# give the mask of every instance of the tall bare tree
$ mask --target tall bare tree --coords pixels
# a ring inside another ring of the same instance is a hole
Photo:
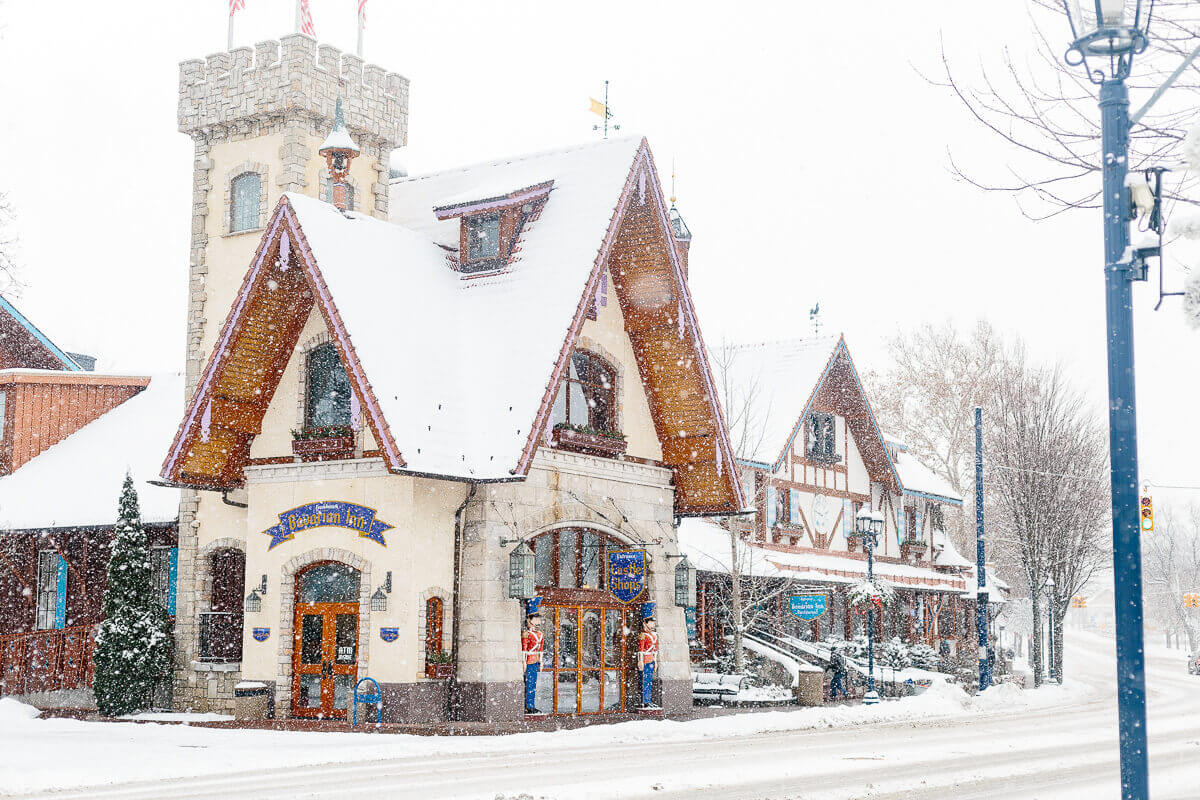
[[[1019,569],[1030,594],[1033,620],[1041,620],[1043,595],[1047,596],[1055,647],[1051,659],[1058,677],[1062,677],[1063,622],[1071,597],[1080,592],[1105,559],[1104,534],[1108,512],[1107,451],[1104,430],[1079,393],[1070,388],[1060,368],[1030,366],[1022,349],[1013,353],[985,411],[988,420],[987,457],[993,540]],[[1041,625],[1033,624],[1035,681],[1040,683],[1042,671]]]
[[[1200,593],[1200,506],[1192,504],[1184,508],[1162,506],[1157,510],[1155,532],[1142,536],[1142,542],[1146,603],[1163,622],[1169,634],[1183,634],[1187,640],[1189,652],[1195,652],[1200,645],[1200,611],[1185,605],[1184,594]]]
[[[710,353],[721,400],[736,457],[750,460],[764,441],[768,416],[771,411],[761,376],[747,374],[738,368],[739,348],[726,339]],[[740,673],[745,669],[742,635],[757,621],[755,609],[761,608],[764,600],[754,580],[747,546],[738,546],[747,526],[737,521],[729,521],[726,526],[729,531],[730,559],[730,589],[724,611],[730,623],[733,649],[734,671]],[[755,507],[764,507],[768,490],[765,482],[755,480],[753,473],[749,470],[743,473],[743,482],[750,491]]]
[[[16,251],[17,239],[15,230],[13,210],[6,193],[0,191],[0,292],[12,292],[20,288],[16,258]]]
[[[983,402],[996,385],[1004,358],[1004,345],[990,324],[981,320],[966,336],[948,321],[937,327],[929,322],[897,335],[887,345],[892,364],[886,372],[869,371],[866,376],[871,402],[886,431],[901,436],[913,455],[940,475],[964,498],[974,498],[974,448],[973,407]],[[973,548],[972,509],[946,513],[947,530],[958,549]]]
[[[929,80],[947,88],[961,103],[970,116],[1002,143],[1009,155],[998,174],[991,159],[962,163],[951,150],[950,165],[958,177],[984,190],[1013,194],[1025,214],[1038,220],[1075,208],[1100,208],[1101,139],[1095,87],[1081,67],[1070,67],[1062,60],[1072,34],[1061,0],[1027,0],[1033,53],[1014,56],[1005,48],[996,67],[983,67],[973,76],[960,64],[954,64],[943,49],[939,75]],[[1130,169],[1172,165],[1187,133],[1200,119],[1200,70],[1194,63],[1130,133]],[[1151,49],[1134,59],[1129,85],[1135,104],[1155,90],[1195,47],[1200,28],[1200,6],[1187,0],[1156,0],[1150,22]],[[1196,174],[1186,174],[1166,189],[1171,199],[1182,199],[1196,183]],[[1144,13],[1151,5],[1143,2]]]

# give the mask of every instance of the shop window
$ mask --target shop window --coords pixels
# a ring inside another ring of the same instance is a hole
[[[233,179],[231,189],[230,232],[234,233],[256,229],[259,225],[261,198],[261,177],[256,172],[247,172],[239,175]]]
[[[331,426],[349,426],[351,422],[351,389],[349,379],[335,347],[332,343],[326,343],[318,346],[308,353],[306,365],[306,402],[305,425],[307,429]]]
[[[836,451],[836,418],[832,413],[824,412],[812,412],[808,418],[806,455],[810,460],[825,463],[836,463],[841,460]]]
[[[571,356],[567,375],[560,386],[553,409],[553,421],[556,426],[566,426],[598,433],[616,434],[615,370],[599,357],[586,351],[576,351]]]
[[[200,613],[198,657],[200,661],[236,663],[241,660],[245,584],[245,555],[242,551],[230,548],[218,550],[210,555],[208,563],[210,579],[209,610]],[[170,552],[170,548],[154,548]]]
[[[443,600],[439,597],[431,597],[426,602],[425,625],[425,656],[427,664],[442,652],[443,646],[443,619],[444,609]]]
[[[539,589],[588,589],[597,590],[605,588],[605,568],[606,554],[609,549],[628,549],[625,545],[614,538],[595,530],[583,528],[565,528],[539,536],[533,540],[535,555],[535,584]]]

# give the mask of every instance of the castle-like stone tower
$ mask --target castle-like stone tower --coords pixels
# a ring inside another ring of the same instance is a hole
[[[324,159],[317,152],[333,125],[337,98],[342,99],[346,126],[361,151],[347,178],[353,209],[386,220],[388,212],[389,155],[407,139],[409,84],[408,79],[299,33],[180,64],[178,129],[192,138],[194,147],[185,382],[189,398],[260,241],[269,216],[284,191],[330,198]],[[180,511],[174,698],[175,707],[232,712],[237,665],[198,662],[199,616],[209,609],[212,581],[208,564],[219,549],[244,550],[244,510],[213,494],[184,491]],[[257,218],[243,206],[257,186]],[[239,217],[234,219],[234,183],[239,177]],[[215,534],[223,529],[240,535]]]

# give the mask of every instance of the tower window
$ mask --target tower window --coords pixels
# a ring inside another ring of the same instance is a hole
[[[307,356],[307,389],[305,423],[305,428],[351,425],[351,389],[349,379],[333,344],[327,343],[314,348]]]
[[[259,223],[261,200],[261,178],[256,172],[246,172],[234,178],[232,182],[230,218],[230,232],[235,233],[259,228]]]

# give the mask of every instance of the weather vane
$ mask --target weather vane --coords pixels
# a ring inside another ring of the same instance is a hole
[[[819,314],[819,302],[814,305],[814,307],[809,311],[810,320],[813,326],[814,332],[814,338],[819,338],[821,325]]]
[[[590,97],[590,111],[602,117],[604,123],[593,125],[593,130],[603,130],[603,138],[607,138],[610,124],[610,121],[614,116],[608,102],[608,95],[609,81],[606,79],[605,84],[604,101],[602,102]],[[612,126],[613,131],[620,131],[620,125],[614,123]]]

